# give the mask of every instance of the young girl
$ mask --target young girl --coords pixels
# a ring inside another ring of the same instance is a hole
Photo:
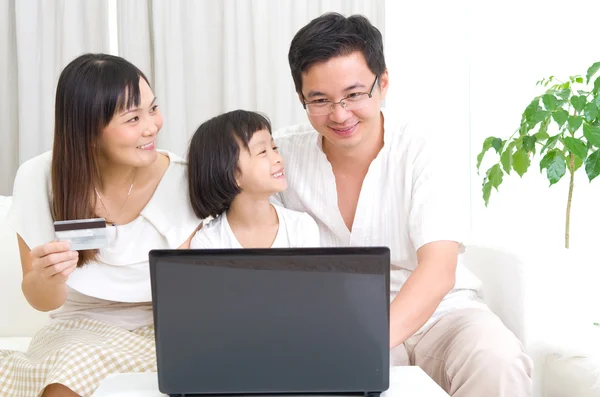
[[[290,210],[271,204],[269,198],[287,187],[283,160],[272,140],[270,121],[265,117],[254,112],[235,110],[218,116],[203,123],[197,130],[192,139],[188,155],[188,173],[190,200],[196,216],[202,219],[214,217],[212,221],[197,232],[191,241],[190,248],[260,248],[319,247],[319,232],[317,224],[308,214]]]
[[[28,161],[20,167],[14,183],[13,202],[7,221],[17,233],[23,272],[22,290],[30,305],[41,311],[51,311],[52,322],[35,335],[26,353],[0,351],[0,396],[7,397],[90,396],[108,373],[156,371],[148,250],[155,248],[177,248],[193,234],[200,220],[195,217],[188,200],[185,162],[173,154],[155,149],[156,140],[163,123],[156,99],[144,74],[136,67],[122,58],[101,54],[86,54],[75,59],[61,72],[56,92],[54,149]],[[106,218],[108,245],[98,250],[74,251],[67,241],[55,242],[54,221],[94,218]]]

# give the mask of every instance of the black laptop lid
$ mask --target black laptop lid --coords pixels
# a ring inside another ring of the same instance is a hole
[[[160,392],[168,394],[332,393],[375,392],[387,390],[389,382],[389,249],[384,247],[344,248],[199,250],[154,250],[150,252],[150,263]]]

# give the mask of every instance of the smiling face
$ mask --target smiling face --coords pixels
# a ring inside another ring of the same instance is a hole
[[[154,163],[157,157],[155,142],[157,135],[163,124],[163,120],[151,88],[144,79],[140,78],[139,84],[140,92],[140,103],[136,108],[118,110],[104,130],[98,140],[98,147],[101,158],[112,164],[124,165],[136,167],[146,167]]]
[[[375,86],[371,98],[366,97],[364,105],[360,109],[352,110],[347,110],[340,104],[336,104],[332,112],[326,115],[308,115],[311,124],[324,138],[323,146],[332,150],[347,151],[358,147],[366,142],[379,139],[382,129],[380,112],[381,108],[381,102],[385,97],[388,85],[387,69],[378,79],[379,83]],[[362,53],[357,51],[348,55],[335,57],[323,62],[312,65],[306,72],[302,73],[302,92],[299,96],[301,101],[311,102],[321,100],[327,100],[335,102],[359,93],[369,93],[377,76],[370,70]]]
[[[287,188],[287,183],[284,171],[284,162],[275,145],[271,135],[268,130],[264,129],[254,133],[248,144],[248,150],[241,146],[238,164],[239,174],[237,177],[237,182],[243,194],[249,194],[259,198],[263,197],[267,198],[275,193],[283,191]]]

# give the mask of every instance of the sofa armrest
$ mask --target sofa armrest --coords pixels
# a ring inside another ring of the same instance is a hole
[[[483,282],[483,299],[489,307],[523,343],[526,339],[525,318],[525,265],[523,259],[516,254],[503,249],[480,245],[469,245],[463,257],[463,264],[478,278]]]
[[[9,227],[5,219],[11,203],[11,197],[0,196],[0,280],[2,280],[2,288],[0,288],[0,299],[3,303],[0,307],[0,337],[31,337],[49,321],[48,314],[37,311],[28,304],[21,290],[22,270],[16,233]]]

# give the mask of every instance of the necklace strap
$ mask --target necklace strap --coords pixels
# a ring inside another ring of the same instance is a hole
[[[112,223],[113,226],[118,226],[115,222],[103,201],[96,187],[94,185],[94,191],[109,219],[113,219],[113,221],[108,222],[108,223]],[[136,175],[137,177],[137,167],[133,177],[132,182],[129,188],[127,195],[120,208],[117,215],[119,215],[124,207],[131,193],[134,186]]]

